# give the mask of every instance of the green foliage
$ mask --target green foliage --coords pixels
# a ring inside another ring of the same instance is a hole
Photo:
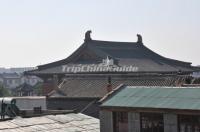
[[[38,96],[42,95],[42,83],[39,83],[35,85],[34,88],[34,94],[35,92],[37,96]]]
[[[11,96],[11,95],[10,91],[6,88],[4,88],[1,84],[0,87],[0,97],[2,97]]]

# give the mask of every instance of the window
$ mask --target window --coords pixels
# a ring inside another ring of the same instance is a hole
[[[142,113],[140,114],[141,118],[140,116],[141,124],[141,132],[164,132],[163,116],[162,114],[150,113]]]
[[[200,116],[186,115],[179,115],[178,118],[178,126],[179,132],[200,132]]]
[[[114,132],[128,132],[128,113],[126,112],[113,112],[113,124]]]
[[[7,85],[8,85],[12,84],[12,80],[7,80]]]
[[[12,80],[12,84],[15,84],[15,80]]]

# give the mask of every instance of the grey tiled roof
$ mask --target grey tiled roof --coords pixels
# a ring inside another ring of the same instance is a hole
[[[38,74],[57,73],[67,73],[62,71],[62,66],[67,65],[73,65],[77,66],[77,64],[87,64],[85,65],[92,64],[98,64],[102,62],[102,60],[108,57],[114,60],[114,64],[118,66],[131,66],[136,67],[138,68],[138,72],[178,72],[180,71],[185,72],[190,72],[196,69],[188,62],[185,62],[167,58],[160,55],[154,52],[141,43],[131,42],[116,42],[106,41],[92,40],[90,41],[84,42],[73,54],[65,59],[47,64],[39,66],[38,65],[38,70],[31,71],[26,73]],[[86,57],[83,56],[85,55]]]
[[[23,83],[23,84],[14,89],[14,91],[33,91],[34,87],[26,83]]]
[[[0,132],[99,132],[99,120],[95,118],[82,114],[78,114],[70,113],[72,114],[58,115],[51,115],[39,117],[25,118],[16,118],[12,120],[4,121],[0,122]]]
[[[21,74],[17,73],[3,73],[0,75],[4,78],[21,78],[23,76]]]
[[[60,86],[60,87],[59,91],[63,93],[67,97],[103,97],[107,92],[106,87],[108,83],[107,78],[106,76],[100,76],[102,77],[96,76],[86,76],[78,77],[80,76],[75,76],[73,77],[67,77]],[[115,88],[121,84],[123,84],[131,86],[175,86],[181,83],[184,79],[184,77],[178,76],[134,76],[130,77],[112,77],[112,87]]]

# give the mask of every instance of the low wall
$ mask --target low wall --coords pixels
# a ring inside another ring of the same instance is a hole
[[[47,109],[52,110],[76,110],[74,111],[79,112],[93,117],[98,118],[99,116],[99,109],[98,98],[75,98],[59,97],[51,97],[47,98]]]

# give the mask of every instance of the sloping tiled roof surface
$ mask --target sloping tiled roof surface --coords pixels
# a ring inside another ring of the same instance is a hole
[[[0,132],[99,132],[99,120],[95,118],[91,117],[81,114],[76,114],[70,113],[72,114],[58,115],[51,115],[39,117],[25,118],[17,118],[12,120],[4,121],[0,122]]]
[[[23,76],[21,74],[15,73],[3,73],[0,75],[4,78],[21,78]]]
[[[186,88],[170,88],[164,87],[166,88],[158,87],[137,87],[125,86],[125,88],[123,88],[117,92],[112,96],[106,100],[105,101],[102,105],[102,107],[113,107],[134,108],[153,108],[172,109],[181,109],[196,110],[200,110],[200,88],[192,88],[194,87]]]
[[[15,87],[15,91],[21,91],[21,90],[25,91],[29,91],[34,89],[34,87],[26,83],[23,83],[23,84],[19,86],[16,88]]]
[[[59,90],[64,93],[66,97],[102,97],[107,93],[107,89],[106,89],[108,82],[108,80],[106,76],[102,77],[89,76],[86,76],[82,77],[69,77],[65,79],[61,85]],[[183,77],[175,76],[135,76],[133,77],[112,77],[112,87],[115,88],[121,84],[124,84],[132,86],[178,86],[176,85],[185,79]]]
[[[94,53],[100,54],[104,57],[109,56],[112,58],[116,59],[119,61],[119,65],[125,65],[136,64],[139,62],[143,63],[156,64],[156,63],[159,64],[163,65],[165,64],[172,65],[177,66],[175,65],[184,66],[184,65],[189,67],[190,63],[174,60],[163,57],[152,51],[142,44],[141,43],[127,42],[116,42],[102,41],[98,41],[94,40],[87,43],[90,50],[97,51]],[[145,61],[150,61],[148,62]]]
[[[190,72],[195,69],[191,65],[191,63],[166,58],[154,52],[145,46],[141,43],[131,42],[116,42],[106,41],[92,40],[90,41],[84,42],[72,55],[65,59],[47,64],[45,65],[38,66],[39,69],[34,71],[30,71],[31,74],[35,73],[36,74],[43,73],[41,74],[52,73],[62,73],[62,66],[65,65],[73,65],[77,66],[77,64],[98,64],[103,62],[101,61],[107,57],[108,57],[114,60],[114,63],[119,66],[130,66],[138,67],[138,71],[136,72],[178,72],[176,71]],[[90,54],[88,58],[83,58],[84,54]]]

